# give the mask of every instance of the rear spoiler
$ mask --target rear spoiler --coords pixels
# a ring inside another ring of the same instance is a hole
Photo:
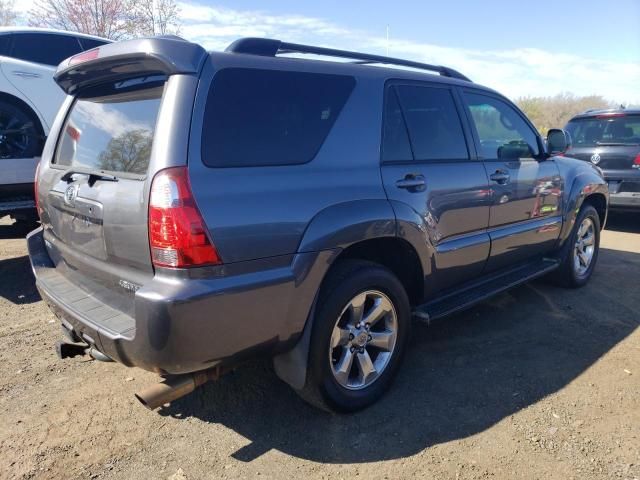
[[[158,74],[170,75],[175,74],[194,74],[199,72],[208,53],[201,46],[187,41],[177,36],[160,36],[110,43],[78,54],[67,59],[60,63],[53,78],[66,94],[72,94],[85,87],[99,83],[118,81],[135,76]]]

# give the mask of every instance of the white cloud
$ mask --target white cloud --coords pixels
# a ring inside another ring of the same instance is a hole
[[[419,42],[409,39],[393,38],[388,46],[390,55],[431,63],[447,65],[460,71],[476,82],[495,89],[513,98],[521,96],[549,96],[564,92],[571,92],[577,95],[601,95],[610,100],[623,103],[640,103],[640,63],[618,62],[532,48],[525,48],[485,51],[472,48],[456,48]],[[224,7],[208,6],[190,2],[181,2],[182,35],[188,39],[197,42],[210,49],[222,50],[235,39],[247,36],[268,37],[295,42],[315,44],[373,53],[384,54],[387,48],[386,38],[373,35],[369,32],[344,27],[325,19],[294,14],[273,15],[263,11],[233,9]]]

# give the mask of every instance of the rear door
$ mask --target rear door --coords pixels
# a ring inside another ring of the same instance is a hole
[[[39,192],[47,246],[58,271],[83,290],[92,294],[111,306],[129,315],[133,315],[133,291],[153,275],[150,257],[147,228],[148,189],[149,167],[156,127],[166,85],[166,77],[156,76],[117,82],[84,90],[74,100],[62,125],[54,153],[49,164],[41,166]]]
[[[422,220],[426,238],[422,255],[429,256],[433,247],[434,270],[427,280],[427,293],[439,290],[479,275],[489,254],[489,237],[487,233],[490,198],[486,173],[482,162],[476,160],[469,132],[460,114],[460,106],[455,90],[446,84],[392,82],[387,84],[385,96],[382,156],[382,173],[384,185],[389,199],[409,206]]]
[[[467,89],[464,93],[465,104],[472,122],[478,150],[486,167],[492,194],[492,200],[489,224],[489,234],[491,238],[491,254],[486,266],[487,271],[498,269],[544,253],[553,247],[559,235],[561,224],[561,206],[563,185],[559,170],[553,159],[546,159],[542,151],[538,134],[519,112],[504,99],[488,93]]]

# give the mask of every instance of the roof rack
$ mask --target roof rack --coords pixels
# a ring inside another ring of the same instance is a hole
[[[225,52],[249,54],[274,57],[278,54],[300,53],[351,59],[361,64],[374,63],[403,66],[436,72],[443,76],[471,82],[469,78],[457,71],[448,67],[377,55],[299,44],[283,42],[275,39],[257,38],[242,38],[233,42],[226,48]]]

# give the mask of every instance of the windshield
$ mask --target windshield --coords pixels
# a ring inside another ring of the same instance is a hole
[[[53,164],[77,167],[84,169],[128,173],[142,175],[146,174],[149,163],[156,121],[163,90],[162,86],[119,93],[81,98],[76,100],[64,125],[55,158]]]
[[[592,147],[602,145],[636,145],[640,144],[640,115],[611,115],[613,116],[590,117],[572,120],[567,124],[566,129],[571,135],[574,147]]]

